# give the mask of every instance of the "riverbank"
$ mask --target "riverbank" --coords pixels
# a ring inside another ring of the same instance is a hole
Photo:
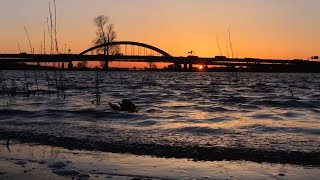
[[[320,167],[299,166],[284,164],[256,163],[245,161],[194,161],[186,159],[175,159],[157,158],[149,156],[138,156],[127,154],[120,154],[90,151],[69,150],[57,147],[32,144],[22,144],[17,141],[12,141],[8,150],[5,141],[1,141],[0,158],[0,179],[101,179],[317,179],[320,175]]]

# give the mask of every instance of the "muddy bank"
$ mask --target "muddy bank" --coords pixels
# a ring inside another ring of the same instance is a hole
[[[172,180],[179,179],[244,179],[248,180],[255,179],[317,179],[320,175],[319,167],[301,166],[282,164],[258,163],[243,161],[194,161],[187,159],[163,158],[158,158],[147,156],[139,156],[127,154],[108,153],[95,151],[89,151],[69,150],[59,147],[31,144],[22,144],[17,141],[12,141],[10,147],[10,153],[5,147],[6,141],[0,141],[0,179],[37,179],[41,176],[41,179],[90,179],[147,180],[168,179]]]
[[[61,137],[33,132],[7,132],[0,129],[0,139],[4,140],[11,139],[16,139],[24,143],[39,143],[45,145],[50,145],[62,147],[68,149],[90,150],[117,153],[129,153],[137,155],[149,155],[158,157],[173,158],[185,158],[192,159],[196,161],[211,161],[234,160],[243,160],[261,163],[261,162],[286,164],[301,165],[320,166],[320,152],[303,152],[293,151],[289,152],[285,151],[274,151],[257,149],[243,148],[210,147],[183,145],[177,145],[150,143],[115,141],[97,141],[90,140],[90,141],[74,137]]]

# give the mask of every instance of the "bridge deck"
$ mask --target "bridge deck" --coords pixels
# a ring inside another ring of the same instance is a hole
[[[145,62],[160,62],[165,63],[188,64],[215,65],[218,64],[224,65],[229,64],[285,64],[308,63],[315,63],[319,64],[320,62],[313,61],[293,60],[286,60],[268,59],[242,58],[223,58],[219,57],[215,58],[195,57],[175,57],[153,56],[134,56],[112,55],[107,56],[103,55],[82,55],[70,54],[50,55],[32,54],[34,55],[24,54],[0,54],[0,62],[61,62],[84,61],[103,61],[107,60],[110,61]]]

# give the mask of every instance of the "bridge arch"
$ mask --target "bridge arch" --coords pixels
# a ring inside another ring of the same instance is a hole
[[[157,52],[166,57],[171,57],[171,55],[164,51],[156,47],[143,43],[131,41],[114,41],[116,42],[112,42],[99,45],[92,47],[80,53],[79,55],[83,55],[91,51],[95,50],[99,48],[110,46],[119,45],[129,45],[138,46],[150,49]]]

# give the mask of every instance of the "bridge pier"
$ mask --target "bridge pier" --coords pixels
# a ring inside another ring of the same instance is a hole
[[[205,65],[203,66],[205,71],[209,70],[208,69],[208,65]]]
[[[69,70],[73,69],[73,64],[71,60],[69,63],[68,61],[68,68]]]
[[[184,70],[187,70],[188,68],[188,64],[185,63],[184,66]]]
[[[181,64],[177,63],[174,63],[174,67],[176,71],[180,71],[182,68]]]
[[[108,70],[109,66],[108,62],[109,64],[109,62],[110,61],[106,60],[104,62],[103,68],[104,70]]]
[[[193,64],[191,62],[189,65],[189,70],[193,70]]]

